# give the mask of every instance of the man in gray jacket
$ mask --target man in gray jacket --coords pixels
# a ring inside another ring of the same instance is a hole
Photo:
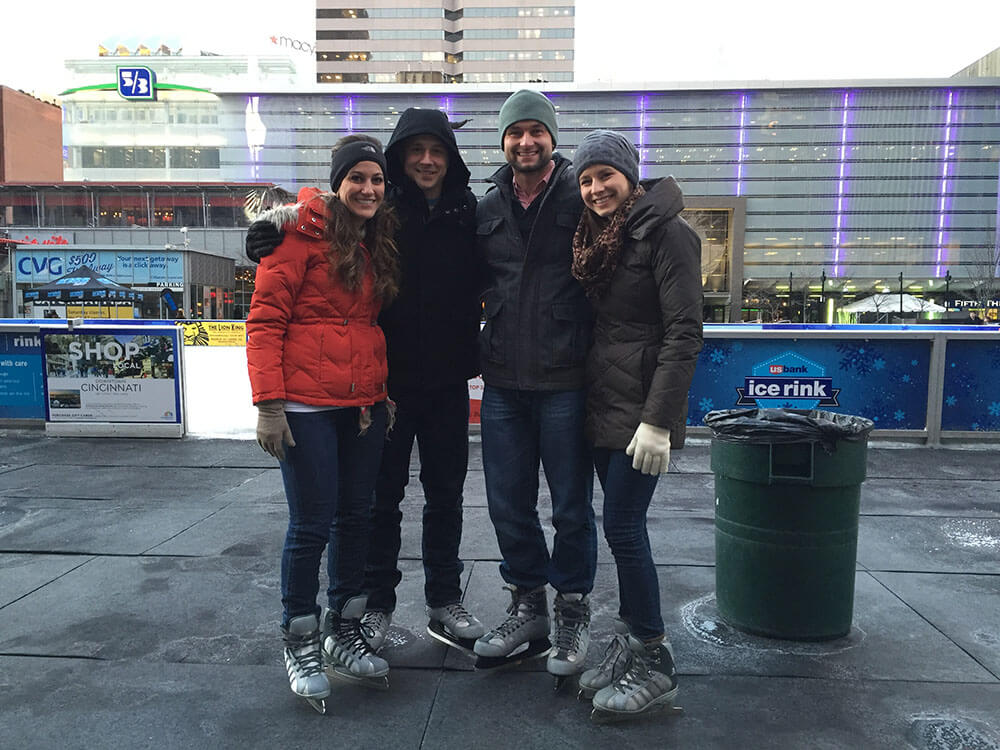
[[[559,137],[554,106],[546,96],[523,89],[509,96],[499,112],[499,135],[507,163],[491,177],[492,186],[477,207],[477,248],[488,271],[483,300],[486,322],[480,337],[480,362],[485,386],[481,410],[482,445],[488,505],[503,560],[499,569],[512,595],[508,618],[477,641],[478,666],[488,668],[542,653],[550,648],[547,585],[555,588],[553,641],[546,668],[560,679],[582,670],[589,642],[589,597],[596,570],[596,528],[592,506],[593,465],[584,434],[585,402],[584,365],[592,333],[592,311],[581,286],[571,275],[572,239],[583,207],[571,162],[553,151]],[[537,512],[540,463],[550,489],[555,537],[550,555]]]

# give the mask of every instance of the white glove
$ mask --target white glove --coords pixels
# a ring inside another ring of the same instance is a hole
[[[670,453],[670,430],[645,423],[640,423],[626,450],[626,454],[633,457],[632,468],[646,475],[656,475],[668,472]]]

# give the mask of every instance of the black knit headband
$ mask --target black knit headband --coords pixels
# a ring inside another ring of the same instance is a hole
[[[332,156],[330,183],[333,192],[337,192],[342,181],[352,167],[363,161],[370,161],[379,165],[384,176],[387,168],[385,158],[381,148],[367,141],[353,141],[340,147]]]

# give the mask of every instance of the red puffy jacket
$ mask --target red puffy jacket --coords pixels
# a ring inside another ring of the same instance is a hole
[[[305,188],[299,193],[297,206],[279,208],[265,215],[286,232],[282,243],[260,263],[247,322],[247,357],[254,404],[274,398],[314,405],[353,406],[369,405],[386,399],[387,362],[384,334],[376,322],[382,303],[373,293],[373,274],[368,270],[359,289],[352,292],[339,283],[331,282],[327,257],[328,242],[322,237],[329,212],[324,198],[316,188]]]

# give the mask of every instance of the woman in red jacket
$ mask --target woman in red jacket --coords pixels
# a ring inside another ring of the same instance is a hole
[[[323,712],[330,689],[322,661],[333,668],[333,674],[379,686],[387,685],[388,664],[373,653],[362,636],[359,622],[366,605],[362,591],[371,503],[387,423],[385,338],[376,321],[381,308],[398,290],[398,263],[393,237],[398,221],[383,202],[386,166],[380,142],[367,136],[346,136],[333,147],[330,194],[311,188],[300,190],[298,204],[275,209],[264,216],[285,232],[283,242],[259,266],[247,326],[247,355],[254,402],[259,411],[257,438],[263,450],[279,459],[289,511],[289,523],[282,556],[281,577],[285,661],[292,690]],[[328,609],[320,630],[318,595],[320,559],[328,545]]]

